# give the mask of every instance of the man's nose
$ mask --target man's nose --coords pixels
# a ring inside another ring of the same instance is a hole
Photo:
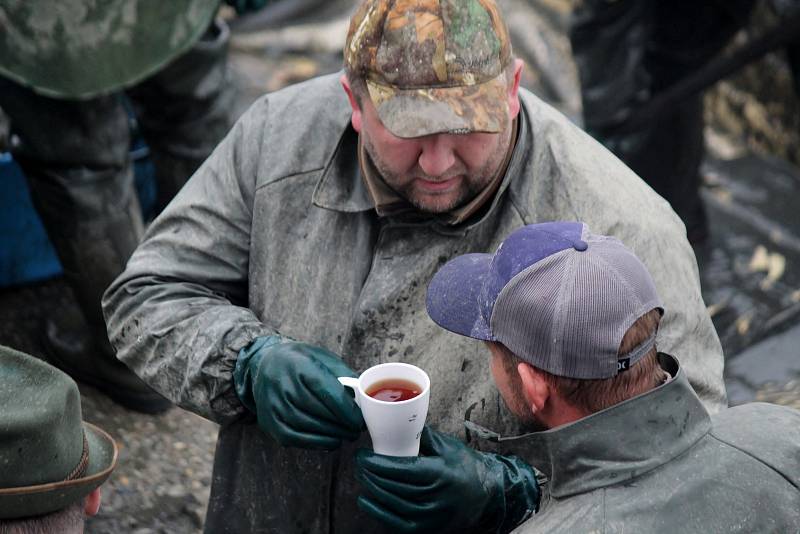
[[[455,164],[455,156],[452,143],[449,136],[445,134],[430,135],[422,140],[422,147],[418,162],[420,167],[428,176],[435,177],[441,176]]]

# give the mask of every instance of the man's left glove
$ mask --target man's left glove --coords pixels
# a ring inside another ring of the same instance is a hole
[[[275,336],[259,337],[247,347],[240,351],[233,375],[236,392],[243,404],[256,415],[259,427],[283,446],[330,450],[338,448],[343,440],[355,441],[365,427],[361,412],[348,390],[336,378],[342,376],[355,376],[354,372],[335,354],[325,349]]]
[[[519,458],[475,451],[458,440],[425,427],[421,436],[420,457],[394,457],[381,455],[362,449],[356,454],[357,476],[365,492],[358,499],[359,506],[375,518],[400,532],[481,532],[504,533],[510,531],[536,511],[540,494],[534,470]]]

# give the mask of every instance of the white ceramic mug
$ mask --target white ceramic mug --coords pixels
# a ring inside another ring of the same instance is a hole
[[[358,378],[350,377],[337,378],[344,386],[352,388],[355,393],[355,401],[361,410],[373,443],[373,450],[377,453],[392,456],[417,456],[419,452],[420,440],[428,409],[430,388],[430,379],[422,369],[409,364],[392,362],[376,365],[366,370]],[[379,400],[369,396],[367,392],[374,384],[388,379],[409,380],[422,388],[420,394],[407,400],[393,402]]]

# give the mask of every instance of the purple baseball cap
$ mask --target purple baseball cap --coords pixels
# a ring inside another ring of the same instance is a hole
[[[591,234],[587,226],[580,222],[549,222],[524,226],[508,236],[493,254],[469,254],[457,257],[444,265],[436,274],[428,287],[427,310],[431,318],[443,328],[468,337],[501,343],[523,360],[554,375],[580,379],[598,379],[611,377],[627,369],[651,350],[655,343],[655,334],[621,358],[617,355],[623,335],[638,318],[656,307],[663,315],[663,307],[650,274],[640,260],[616,238]]]

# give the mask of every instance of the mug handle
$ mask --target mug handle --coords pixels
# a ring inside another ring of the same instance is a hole
[[[354,393],[354,400],[359,407],[360,403],[358,392],[359,386],[359,379],[355,377],[337,377],[338,381],[344,386],[352,389]]]

